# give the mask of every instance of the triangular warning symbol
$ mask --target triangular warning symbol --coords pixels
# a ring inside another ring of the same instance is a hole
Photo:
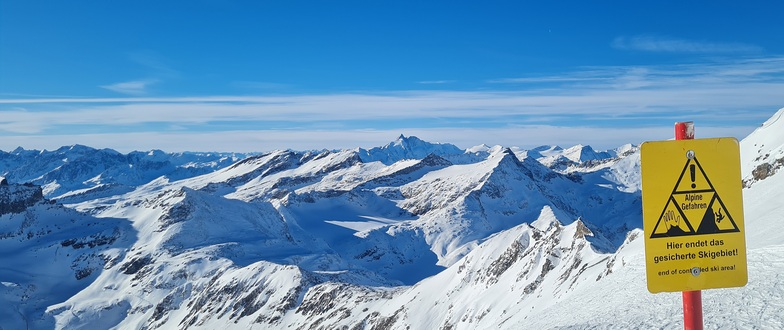
[[[739,232],[738,228],[696,157],[693,157],[687,161],[652,232],[650,238],[670,237],[720,233]]]
[[[736,232],[740,231],[732,217],[727,210],[720,198],[718,194],[715,194],[712,201],[709,205],[708,209],[705,213],[697,230],[697,234],[710,234],[715,233]]]
[[[684,235],[693,234],[695,231],[694,227],[689,223],[686,217],[678,206],[677,202],[671,197],[670,197],[652,233],[651,238],[660,237],[682,236]]]
[[[689,159],[683,169],[673,192],[676,193],[702,191],[713,191],[713,187],[707,177],[707,176],[695,157],[693,159]]]

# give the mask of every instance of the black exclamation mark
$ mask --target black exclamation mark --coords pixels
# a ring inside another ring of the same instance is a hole
[[[690,166],[690,172],[692,184],[691,185],[692,189],[696,188],[696,184],[694,183],[695,179],[695,166],[696,165],[692,164]]]

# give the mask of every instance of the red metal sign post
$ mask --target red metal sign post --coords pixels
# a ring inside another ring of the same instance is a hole
[[[693,330],[703,330],[703,311],[702,307],[701,291],[682,291],[684,320],[684,329]],[[687,140],[694,139],[694,127],[693,122],[677,122],[675,125],[675,140]]]

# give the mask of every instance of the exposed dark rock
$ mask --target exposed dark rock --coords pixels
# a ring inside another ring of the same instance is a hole
[[[135,274],[142,268],[152,262],[152,257],[148,255],[136,258],[135,258],[128,262],[124,264],[120,267],[120,271],[127,275]]]
[[[44,201],[44,199],[41,187],[30,184],[17,185],[19,184],[7,185],[0,185],[0,214],[19,213],[23,212],[29,207]]]
[[[749,187],[755,182],[764,180],[778,172],[784,165],[784,157],[776,160],[771,163],[763,163],[758,165],[752,172],[752,179],[744,180],[743,185],[745,187]]]
[[[763,180],[768,177],[774,173],[774,166],[768,163],[764,163],[759,165],[752,171],[752,175],[755,180]]]
[[[87,237],[67,239],[61,242],[61,246],[66,247],[71,247],[74,249],[79,249],[87,247],[89,248],[93,248],[98,246],[109,245],[114,243],[120,235],[119,231],[115,230],[112,236],[107,236],[100,234],[94,234]]]
[[[75,278],[78,280],[80,280],[87,277],[92,274],[92,273],[94,270],[93,268],[87,267],[88,268],[79,269],[75,271]]]
[[[509,248],[497,259],[492,262],[486,271],[486,275],[489,277],[488,284],[492,284],[498,281],[498,277],[511,267],[519,258],[525,247],[516,239]]]
[[[585,238],[585,236],[593,236],[593,234],[590,229],[586,226],[582,220],[577,220],[575,235],[575,238]]]

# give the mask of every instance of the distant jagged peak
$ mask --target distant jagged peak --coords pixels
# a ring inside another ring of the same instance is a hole
[[[562,211],[555,209],[548,205],[545,205],[542,209],[538,218],[530,224],[531,227],[546,233],[554,230],[563,232],[563,234],[572,239],[586,239],[586,237],[592,237],[594,234],[580,217],[568,224],[561,220],[569,217],[564,215],[557,216],[556,213],[562,214]]]
[[[79,144],[72,144],[74,145],[62,146],[54,151],[57,152],[62,153],[69,152],[77,152],[94,151],[95,149],[91,147],[85,145]]]
[[[162,157],[160,156],[165,156],[166,154],[165,152],[159,149],[153,149],[146,152],[147,156],[155,157],[157,156]]]
[[[409,148],[410,145],[413,144],[425,143],[426,142],[420,139],[415,136],[406,137],[404,134],[400,134],[396,139],[388,144],[382,148],[386,147],[387,148],[399,147],[404,149]]]
[[[442,146],[447,145],[452,146],[454,145],[442,143],[433,143],[425,141],[413,135],[409,136],[405,136],[404,134],[400,134],[396,140],[390,143],[385,147],[401,147],[406,149],[423,147]]]
[[[522,158],[528,157],[536,159],[541,159],[547,157],[552,157],[557,156],[562,154],[563,150],[560,146],[543,145],[543,146],[536,147],[528,150],[522,150],[518,152]]]
[[[121,153],[113,149],[107,148],[100,149],[80,144],[75,144],[67,146],[63,146],[49,153],[61,154],[66,156],[70,155],[79,156],[86,156],[98,153],[113,155],[121,155]],[[42,154],[46,152],[43,150]]]
[[[578,218],[574,223],[569,226],[575,226],[575,232],[574,237],[577,238],[584,238],[587,236],[594,236],[593,232],[587,227],[584,221],[580,218]]]
[[[521,159],[518,156],[511,148],[503,148],[488,157],[484,163],[491,166],[486,167],[491,175],[486,179],[493,180],[497,180],[506,181],[512,178],[508,175],[522,175],[528,178],[519,178],[523,180],[531,180],[548,181],[561,176],[545,166],[535,159],[528,157]]]
[[[408,139],[404,134],[400,134],[399,136],[393,143],[397,145],[405,145]],[[416,139],[419,140],[417,137],[413,136],[412,135],[412,139]]]
[[[584,161],[591,160],[599,159],[599,157],[596,153],[592,147],[586,145],[579,144],[563,150],[563,156],[574,162],[580,163]]]
[[[561,151],[564,149],[557,145],[543,145],[530,149],[530,151],[534,151],[539,152],[544,154],[548,152],[556,152]]]
[[[481,144],[469,148],[464,152],[468,153],[472,153],[474,154],[481,153],[486,153],[490,151],[491,147],[485,144]]]
[[[121,153],[113,149],[107,148],[100,149],[81,144],[75,144],[71,145],[65,145],[53,150],[41,149],[42,150],[32,149],[27,150],[20,146],[9,153],[18,156],[43,156],[47,155],[70,156],[76,158],[84,156],[89,156],[96,153],[101,153],[115,155],[120,155]]]
[[[491,149],[491,153],[487,156],[487,160],[492,162],[496,162],[498,164],[495,166],[501,166],[504,164],[511,165],[516,167],[522,165],[522,162],[518,158],[516,154],[509,148],[505,147]]]
[[[11,154],[18,155],[41,155],[53,153],[62,154],[75,152],[80,153],[94,151],[97,150],[91,147],[79,144],[73,144],[75,145],[62,146],[58,148],[53,150],[41,149],[42,150],[34,149],[26,149],[20,146],[19,146],[9,153]]]
[[[508,161],[516,164],[522,166],[524,166],[527,157],[520,157],[519,152],[520,151],[516,152],[513,148],[504,147],[493,152],[490,157],[493,157],[494,154],[497,157],[502,157]]]
[[[597,161],[613,158],[617,156],[617,152],[615,150],[603,151],[598,151],[587,145],[578,144],[565,150],[563,150],[562,155],[572,161],[576,163],[580,163],[588,161]]]
[[[506,153],[510,151],[510,149],[506,147],[504,147],[500,145],[495,145],[487,150],[487,151],[490,155],[494,155],[502,153]]]
[[[432,143],[422,140],[415,136],[406,136],[401,134],[397,139],[382,147],[376,147],[366,150],[362,148],[358,149],[358,153],[363,162],[368,162],[379,161],[388,165],[404,159],[422,159],[431,154],[435,154],[443,157],[453,155],[460,155],[465,154],[463,150],[454,145],[445,143]]]
[[[629,143],[628,143],[612,150],[615,152],[617,157],[624,157],[629,155],[639,150],[639,146]]]
[[[512,148],[502,148],[492,155],[488,156],[487,160],[496,163],[493,171],[503,173],[520,173],[533,180],[547,181],[548,182],[561,176],[536,159],[531,157],[525,157],[521,158]]]
[[[297,162],[302,162],[301,157],[297,157],[298,155],[289,150],[276,150],[262,154],[251,156],[238,161],[227,167],[221,170],[221,172],[231,172],[239,169],[240,173],[235,173],[231,176],[238,176],[256,170],[260,167],[276,167],[280,168],[280,166],[273,166],[279,164],[294,164]]]
[[[535,221],[531,223],[531,227],[546,232],[551,228],[555,226],[559,226],[563,223],[558,219],[553,209],[549,205],[545,205],[540,212],[539,216]]]
[[[589,145],[577,144],[573,146],[563,150],[564,154],[572,152],[581,152],[585,153],[590,152],[595,152],[595,150]]]

